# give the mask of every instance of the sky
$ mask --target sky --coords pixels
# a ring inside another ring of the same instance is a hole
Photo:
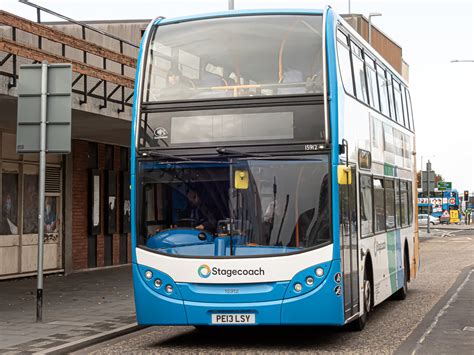
[[[328,4],[338,13],[348,13],[350,4],[350,12],[367,16],[371,12],[383,13],[381,17],[373,17],[373,23],[402,47],[404,60],[410,65],[410,78],[409,85],[413,103],[416,131],[416,146],[419,168],[422,158],[424,166],[428,158],[432,163],[432,168],[446,180],[453,182],[454,189],[474,191],[474,63],[451,63],[451,60],[474,60],[474,0],[336,0],[332,1],[304,0],[234,0],[236,9],[266,8],[322,8]],[[35,3],[77,20],[147,19],[161,15],[168,18],[192,14],[227,10],[228,0],[34,0]],[[0,8],[27,18],[35,20],[35,9],[13,0],[0,0]],[[57,19],[44,16],[44,21]]]

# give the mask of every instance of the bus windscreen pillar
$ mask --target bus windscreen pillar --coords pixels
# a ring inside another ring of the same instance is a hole
[[[37,268],[37,299],[36,318],[37,322],[42,322],[43,286],[44,223],[45,176],[46,166],[46,153],[67,154],[71,151],[71,103],[72,81],[72,64],[49,64],[45,61],[41,64],[21,65],[19,75],[18,98],[17,133],[16,150],[19,154],[31,153],[39,153],[40,162],[39,177],[38,247]]]

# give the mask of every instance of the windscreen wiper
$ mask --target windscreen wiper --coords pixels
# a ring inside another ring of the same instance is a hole
[[[150,157],[148,156],[160,157],[177,160],[184,161],[192,161],[191,159],[174,155],[164,153],[155,151],[147,151],[140,153],[141,158],[142,157]]]
[[[251,157],[270,157],[270,155],[264,154],[254,153],[250,153],[244,152],[237,150],[225,148],[221,148],[219,147],[217,148],[216,149],[217,153],[221,155],[239,155]]]

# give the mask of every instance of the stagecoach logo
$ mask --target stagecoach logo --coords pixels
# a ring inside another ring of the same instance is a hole
[[[208,278],[212,275],[225,276],[229,278],[235,276],[265,276],[265,271],[261,267],[257,269],[227,269],[215,267],[210,268],[208,265],[204,264],[199,267],[197,271],[198,275],[202,278]]]
[[[154,129],[154,139],[167,139],[168,137],[168,132],[165,128],[161,127],[157,127],[159,128]]]
[[[202,264],[198,269],[198,275],[202,278],[208,278],[211,274],[211,270],[209,266],[205,264]]]

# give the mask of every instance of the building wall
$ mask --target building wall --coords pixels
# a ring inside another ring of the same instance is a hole
[[[73,271],[95,267],[105,267],[105,241],[107,233],[107,224],[104,207],[107,200],[105,195],[106,161],[106,145],[82,140],[73,140],[72,149],[73,158],[72,194],[72,254],[73,260],[72,267]],[[126,253],[126,261],[130,262],[130,234],[122,232],[121,227],[123,210],[119,206],[123,206],[122,183],[120,176],[123,172],[128,173],[128,161],[122,161],[123,157],[119,146],[112,146],[113,154],[111,165],[112,169],[116,174],[115,178],[116,184],[115,216],[116,220],[116,232],[112,234],[112,260],[111,265],[121,265],[120,254]],[[91,235],[91,228],[90,212],[92,204],[90,200],[92,195],[92,186],[90,175],[92,169],[98,170],[100,178],[100,229],[97,235]],[[90,154],[91,144],[97,146],[97,167],[92,167],[90,161]],[[121,247],[120,242],[121,235],[126,235],[126,251]],[[96,239],[95,253],[88,238]],[[95,263],[91,264],[91,253],[96,254]]]
[[[402,48],[395,42],[376,27],[377,26],[372,25],[372,34],[371,45],[390,65],[402,75]],[[368,42],[368,21],[363,15],[351,14],[349,15],[342,15],[345,21],[352,27]]]

